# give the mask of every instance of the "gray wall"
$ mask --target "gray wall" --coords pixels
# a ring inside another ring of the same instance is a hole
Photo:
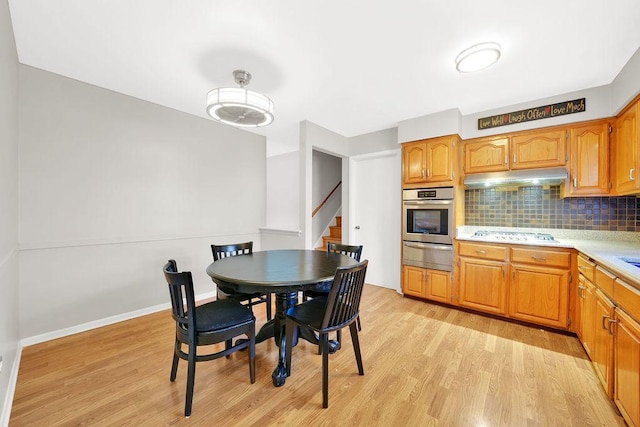
[[[168,258],[175,258],[180,269],[192,270],[198,293],[214,292],[214,287],[204,270],[211,261],[210,244],[254,240],[260,250],[259,229],[265,222],[266,141],[264,137],[146,102],[30,67],[21,66],[19,86],[20,178],[20,230],[21,234],[19,316],[21,337],[36,337],[60,330],[125,315],[169,303],[160,268]]]
[[[13,393],[9,390],[11,374],[15,375],[17,370],[16,356],[18,348],[19,329],[18,322],[18,211],[18,66],[15,44],[7,1],[1,0],[0,5],[0,178],[0,355],[3,361],[3,366],[0,375],[0,426],[8,423],[10,400]]]

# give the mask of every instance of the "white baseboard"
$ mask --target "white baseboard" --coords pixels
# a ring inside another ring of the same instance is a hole
[[[170,303],[164,303],[158,305],[98,320],[42,334],[22,339],[20,343],[24,347],[63,337],[109,325],[160,311],[170,308]],[[215,297],[216,292],[212,291],[196,296],[196,300],[200,300]]]
[[[13,399],[17,382],[22,350],[22,347],[19,345],[17,349],[9,379],[8,385],[0,416],[0,426],[4,427],[8,427],[9,423],[12,406]]]

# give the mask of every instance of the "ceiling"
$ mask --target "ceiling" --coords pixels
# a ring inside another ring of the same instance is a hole
[[[541,0],[526,2],[499,0],[414,0],[392,1],[349,0],[247,0],[243,1],[201,0],[9,0],[19,62],[204,118],[206,94],[211,88],[235,85],[231,71],[244,68],[254,76],[248,88],[269,96],[275,103],[275,123],[254,132],[267,136],[271,154],[298,149],[299,121],[307,120],[348,137],[394,127],[400,121],[458,107],[464,115],[611,83],[640,45],[640,0]],[[475,74],[459,74],[455,69],[454,59],[461,50],[483,41],[496,41],[503,47],[500,62]]]

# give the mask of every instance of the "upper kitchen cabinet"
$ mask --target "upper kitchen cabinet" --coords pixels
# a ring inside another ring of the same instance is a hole
[[[454,173],[456,143],[459,139],[454,135],[440,137],[407,143],[403,144],[403,184],[405,188],[417,187],[427,184],[436,186],[453,185]]]
[[[567,132],[564,128],[546,131],[535,130],[523,132],[512,135],[510,139],[510,152],[511,162],[510,167],[512,170],[550,167],[559,166],[565,166],[567,161]]]
[[[564,197],[579,196],[596,196],[609,194],[610,185],[609,172],[609,135],[612,128],[608,121],[596,121],[570,127],[570,150],[570,162],[568,182],[564,187]]]
[[[509,136],[494,136],[492,137],[487,137],[470,140],[464,143],[463,154],[464,152],[463,169],[465,173],[479,173],[501,171],[508,170],[509,166],[508,162],[509,156]]]
[[[512,170],[557,167],[567,166],[567,143],[568,133],[565,127],[551,129],[526,131],[473,139],[464,142],[463,149],[463,170],[465,174],[493,172]]]
[[[640,100],[636,100],[625,109],[617,118],[614,123],[613,140],[614,145],[612,166],[613,172],[612,176],[615,193],[619,195],[632,194],[640,192],[640,181],[638,177],[640,166],[638,155],[638,147],[640,143],[640,136],[638,130],[638,120],[640,105]]]

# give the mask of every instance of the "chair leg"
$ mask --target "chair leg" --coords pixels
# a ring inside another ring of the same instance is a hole
[[[172,365],[170,377],[170,382],[174,382],[176,378],[179,359],[177,352],[178,348],[180,345],[179,341],[176,339],[174,346],[174,352]]]
[[[322,350],[322,381],[323,403],[323,408],[328,408],[328,358],[329,354],[328,345],[328,333],[323,333],[325,334],[320,334],[320,338]]]
[[[232,339],[230,339],[225,341],[225,350],[227,350],[231,348],[233,346]],[[224,357],[228,358],[226,359],[230,358],[230,354],[228,354]]]
[[[285,361],[286,365],[286,371],[287,377],[291,375],[291,367],[293,344],[292,346],[293,338],[293,331],[296,326],[293,322],[287,319],[285,322],[286,346],[285,353],[286,353],[286,357]]]
[[[355,355],[358,368],[359,375],[364,375],[364,371],[363,366],[361,354],[359,342],[357,327],[355,323],[351,323],[349,326],[351,334],[354,350]]]
[[[360,331],[362,330],[361,323],[359,315],[358,314],[357,320],[357,324],[359,332]]]
[[[267,321],[271,320],[272,318],[272,295],[271,293],[267,293],[266,296],[266,305],[267,303],[266,311]]]
[[[185,417],[190,417],[192,410],[192,402],[194,386],[195,377],[196,357],[196,347],[195,343],[190,343],[189,346],[188,363],[187,386],[186,390],[185,411]]]
[[[255,375],[256,377],[255,370],[255,323],[253,323],[250,328],[249,335],[249,352],[250,374],[250,378],[251,384],[255,383]]]

